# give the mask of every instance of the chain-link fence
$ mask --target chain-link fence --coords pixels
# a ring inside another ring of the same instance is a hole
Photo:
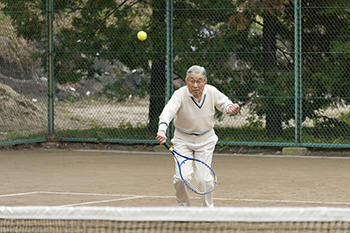
[[[40,70],[40,60],[34,59],[33,55],[45,52],[40,45],[44,41],[36,40],[29,40],[35,29],[35,27],[25,24],[16,25],[16,19],[21,19],[30,20],[22,9],[20,1],[0,1],[0,21],[0,85],[0,144],[12,144],[30,142],[45,141],[47,137],[47,75]],[[43,17],[39,13],[38,17]]]
[[[274,0],[166,1],[162,0],[140,1],[94,0],[0,0],[0,26],[2,53],[0,60],[0,144],[12,144],[33,141],[44,141],[53,134],[57,140],[74,141],[155,143],[154,136],[157,130],[159,116],[165,104],[175,90],[185,85],[185,73],[189,67],[196,64],[206,67],[208,84],[215,86],[242,108],[235,117],[216,112],[215,129],[221,145],[240,145],[350,147],[350,111],[348,105],[350,94],[350,3],[346,0],[331,1],[321,0]],[[138,31],[145,31],[148,37],[142,41],[137,38]],[[172,126],[167,134],[172,137]]]

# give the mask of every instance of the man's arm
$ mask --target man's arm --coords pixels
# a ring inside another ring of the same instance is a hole
[[[181,103],[181,97],[179,91],[175,91],[173,95],[169,101],[164,108],[160,116],[159,117],[159,123],[158,130],[156,138],[160,144],[164,144],[165,143],[167,139],[166,134],[167,129],[169,124],[174,117],[176,113],[180,107]]]
[[[215,105],[218,110],[223,112],[227,114],[235,115],[239,110],[240,108],[238,104],[234,104],[227,96],[214,87],[215,99],[216,103]]]

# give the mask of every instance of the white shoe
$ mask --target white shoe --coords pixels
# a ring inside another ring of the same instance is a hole
[[[186,202],[181,202],[183,203],[178,203],[178,206],[181,207],[186,207],[186,205],[187,207]]]

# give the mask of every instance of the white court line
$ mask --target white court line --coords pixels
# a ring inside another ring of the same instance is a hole
[[[119,194],[106,194],[90,193],[81,193],[65,192],[59,192],[43,191],[38,191],[38,193],[43,194],[49,194],[66,195],[71,195],[88,196],[138,196],[140,195],[135,195]]]
[[[79,203],[59,206],[62,207],[75,206],[102,203],[127,200],[143,198],[149,198],[164,199],[177,198],[174,196],[151,196],[153,195],[148,196],[142,195],[143,196],[138,195],[128,194],[111,194],[89,193],[85,193],[63,192],[39,191],[34,192],[18,193],[12,194],[8,194],[0,195],[0,197],[6,197],[19,196],[37,194],[45,194],[66,195],[89,196],[103,196],[107,197],[112,196],[126,197],[125,198],[111,199],[107,200]],[[214,200],[221,201],[231,201],[254,202],[258,202],[281,203],[293,203],[312,204],[316,204],[325,205],[329,204],[336,205],[350,205],[350,202],[339,202],[317,201],[309,201],[287,200],[277,200],[255,199],[248,199],[226,198],[214,198]],[[201,198],[195,195],[194,199],[199,199]]]
[[[68,207],[84,205],[92,204],[103,203],[117,201],[129,200],[133,199],[142,198],[145,196],[134,196],[132,197],[116,199],[107,200],[99,201],[86,202],[74,204],[62,205],[57,207]]]
[[[319,204],[326,205],[324,204],[343,205],[350,205],[350,202],[331,202],[311,201],[305,201],[285,200],[274,200],[254,199],[242,199],[222,198],[214,198],[214,200],[229,201],[235,201],[256,202],[260,202],[281,203],[293,203],[314,204]],[[161,198],[166,199],[171,198],[175,198],[175,196],[137,196],[129,195],[132,197],[126,198],[114,199],[101,201],[87,202],[83,203],[66,205],[60,206],[61,207],[66,207],[84,205],[91,204],[104,203],[109,202],[126,200],[142,198]],[[199,197],[194,197],[194,199],[202,199]]]
[[[288,200],[274,200],[256,199],[241,199],[223,198],[214,198],[214,200],[233,201],[237,201],[256,202],[263,202],[282,203],[295,203],[314,204],[326,204],[343,205],[350,205],[350,202],[331,202],[313,201],[306,201]],[[199,197],[198,199],[200,199]]]
[[[65,192],[59,192],[43,191],[39,191],[36,193],[45,194],[49,194],[66,195],[73,195],[90,196],[119,196],[124,197],[122,196],[129,197],[142,197],[159,198],[175,198],[175,196],[147,196],[141,195],[143,196],[131,194],[108,194],[90,193],[83,193]]]
[[[141,195],[125,194],[109,194],[87,193],[80,193],[60,192],[53,192],[39,191],[38,193],[48,194],[69,195],[80,195],[101,196],[125,196],[130,198],[125,198],[115,199],[103,201],[92,202],[90,203],[109,202],[116,200],[118,201],[121,200],[126,200],[136,198],[149,198],[164,199],[177,198],[174,196],[154,196],[150,195],[150,196],[145,195],[139,196]],[[235,201],[256,202],[260,202],[281,203],[293,203],[314,204],[321,204],[326,205],[324,204],[343,205],[350,205],[350,202],[341,202],[313,201],[309,201],[287,200],[277,200],[255,199],[246,199],[226,198],[214,198],[214,200],[223,201]],[[194,199],[200,199],[200,197],[196,196],[195,195]]]
[[[22,193],[8,194],[0,195],[0,199],[2,197],[5,197],[17,196],[26,195],[37,194],[40,192],[36,191],[34,192],[30,192]]]

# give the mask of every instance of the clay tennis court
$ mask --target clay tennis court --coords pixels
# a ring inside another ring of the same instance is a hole
[[[172,178],[175,165],[171,154],[167,152],[134,152],[99,150],[58,150],[32,149],[34,150],[0,151],[0,206],[142,206],[177,206],[172,183]],[[349,192],[350,168],[350,157],[341,158],[317,157],[268,156],[248,155],[214,155],[212,166],[218,177],[218,185],[214,192],[214,200],[215,206],[318,206],[341,207],[350,207]],[[198,195],[192,194],[192,206],[200,206],[200,201]]]

